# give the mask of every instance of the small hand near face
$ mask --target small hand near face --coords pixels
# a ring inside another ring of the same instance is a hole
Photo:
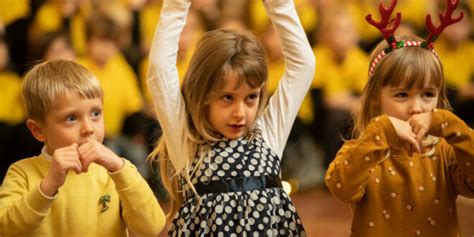
[[[45,178],[42,182],[40,186],[41,189],[45,195],[52,196],[57,192],[58,188],[64,184],[68,170],[72,169],[77,173],[82,172],[83,166],[80,160],[78,150],[78,146],[75,142],[69,146],[63,147],[55,150],[53,156],[49,172]]]
[[[422,113],[414,115],[407,121],[410,125],[412,127],[412,131],[415,133],[417,142],[420,144],[420,147],[424,147],[422,145],[422,141],[428,132],[431,125],[432,119],[432,113],[430,112],[425,112],[427,113]]]
[[[123,167],[124,161],[108,148],[99,142],[91,139],[79,146],[75,143],[69,146],[59,148],[54,151],[53,158],[49,172],[40,184],[40,188],[43,193],[48,196],[53,196],[64,183],[69,170],[73,170],[77,173],[87,172],[89,165],[93,162],[104,167],[109,171],[114,172]]]
[[[416,138],[417,138],[417,136],[415,132],[413,132],[412,126],[406,121],[401,120],[394,117],[389,117],[389,118],[393,125],[395,129],[398,136],[401,140],[406,142],[406,146],[405,148],[410,156],[412,155],[414,149],[415,150],[420,153],[422,147]]]
[[[93,162],[98,164],[102,166],[108,170],[112,172],[119,170],[124,164],[122,159],[118,157],[115,153],[101,143],[97,141],[91,139],[84,143],[79,146],[78,149],[79,154],[82,165],[82,171],[87,172],[89,165]]]

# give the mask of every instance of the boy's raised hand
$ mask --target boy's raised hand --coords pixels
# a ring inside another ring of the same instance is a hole
[[[409,122],[401,120],[397,118],[388,116],[393,125],[399,138],[402,140],[407,142],[406,149],[409,155],[411,156],[414,149],[418,152],[421,152],[421,148],[420,144],[416,138],[417,136],[415,132],[414,133],[412,127]]]
[[[82,144],[78,148],[79,155],[82,165],[82,172],[87,172],[89,165],[93,162],[98,164],[102,166],[112,173],[118,170],[123,167],[124,161],[119,157],[111,150],[101,143],[90,138],[88,141]]]
[[[48,196],[53,196],[64,183],[66,178],[67,172],[71,169],[78,173],[82,172],[83,168],[78,151],[78,144],[74,143],[70,145],[65,147],[59,148],[54,151],[50,169],[44,180],[40,183],[40,188],[43,193]]]

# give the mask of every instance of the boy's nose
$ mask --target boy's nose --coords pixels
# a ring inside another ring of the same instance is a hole
[[[81,135],[84,136],[89,136],[94,133],[93,127],[90,121],[84,121],[81,129]]]

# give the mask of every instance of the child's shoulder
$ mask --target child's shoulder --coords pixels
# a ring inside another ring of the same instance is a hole
[[[41,154],[39,155],[21,159],[17,161],[10,165],[9,170],[13,171],[17,173],[22,173],[28,176],[30,176],[26,174],[36,173],[38,172],[40,173],[48,169],[49,167],[50,162]]]
[[[40,155],[24,158],[17,161],[12,164],[13,165],[15,166],[27,168],[28,167],[35,167],[40,165],[44,165],[48,163],[48,161],[41,153]]]

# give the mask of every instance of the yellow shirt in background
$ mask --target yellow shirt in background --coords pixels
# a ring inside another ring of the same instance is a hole
[[[442,38],[435,43],[435,48],[440,58],[443,65],[444,72],[446,83],[450,86],[457,88],[464,86],[470,83],[474,83],[472,80],[474,76],[474,42],[471,41],[462,43],[456,50],[450,49],[445,45],[447,44]]]
[[[307,0],[295,0],[295,6],[298,13],[299,18],[304,29],[306,33],[311,32],[316,26],[318,18],[317,16],[316,9],[313,8]],[[257,32],[261,32],[266,26],[270,20],[267,16],[265,9],[261,1],[250,1],[250,12],[251,20],[250,18],[251,28]]]
[[[138,80],[133,70],[122,55],[120,53],[109,60],[109,61],[105,66],[101,68],[92,62],[92,60],[88,58],[83,58],[79,60],[79,63],[89,69],[97,77],[101,84],[104,94],[104,103],[103,108],[106,136],[114,137],[120,134],[122,129],[123,123],[126,117],[143,109],[143,100],[138,85]]]
[[[21,79],[17,74],[9,72],[1,72],[0,75],[0,121],[5,122],[10,125],[14,125],[23,121],[25,117],[24,109],[21,97]]]
[[[3,24],[6,26],[15,21],[21,18],[27,17],[30,13],[29,1],[27,0],[0,0],[0,25]]]
[[[34,20],[33,25],[33,35],[37,35],[48,32],[57,31],[63,29],[63,16],[58,10],[55,4],[50,2],[47,2],[40,7]],[[78,12],[72,17],[71,22],[70,34],[74,50],[79,55],[85,54],[86,48],[86,26],[85,19],[81,12]]]
[[[155,30],[157,24],[159,19],[159,15],[161,8],[161,1],[156,1],[152,3],[147,5],[141,10],[139,14],[140,26],[140,30],[142,42],[148,47],[150,48],[153,37]]]
[[[348,90],[359,93],[361,93],[367,81],[368,75],[368,57],[366,53],[359,48],[355,48],[349,51],[344,61],[339,64],[335,62],[333,52],[328,48],[321,46],[317,46],[313,50],[317,59],[316,64],[317,71],[311,88],[321,88],[325,94],[325,96],[330,96],[336,93]]]

